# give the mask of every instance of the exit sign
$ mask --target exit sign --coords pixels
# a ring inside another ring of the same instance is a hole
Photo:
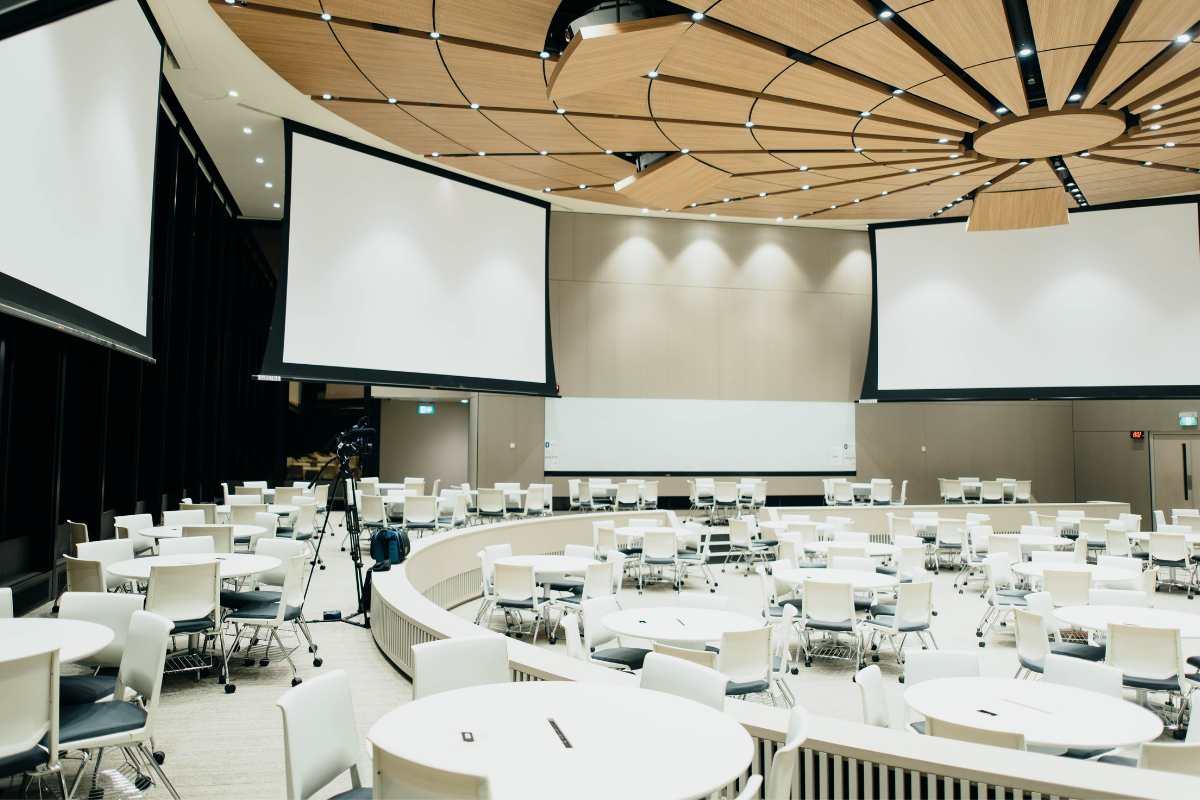
[[[1146,431],[1142,431],[1131,431],[1130,435],[1132,439],[1144,439]]]
[[[434,405],[429,405],[422,404],[418,406],[418,414],[434,414]]]
[[[1197,426],[1197,412],[1192,411],[1190,412],[1179,412],[1179,424],[1182,426]]]

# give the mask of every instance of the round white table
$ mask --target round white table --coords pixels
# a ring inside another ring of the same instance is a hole
[[[141,535],[158,539],[182,537],[183,526],[179,525],[146,528],[140,531]],[[232,526],[234,538],[266,533],[267,529],[261,526],[236,524]],[[196,524],[185,526],[191,528],[224,528],[229,526],[223,525]]]
[[[78,620],[51,618],[10,618],[0,620],[0,651],[7,656],[17,656],[43,651],[58,644],[60,648],[60,663],[68,663],[85,658],[99,651],[110,643],[115,635],[113,630],[102,624]]]
[[[273,569],[281,564],[280,559],[274,557],[239,553],[231,554],[220,553],[216,554],[184,554],[165,556],[154,556],[117,562],[108,567],[108,571],[116,576],[138,580],[148,580],[153,566],[173,566],[217,562],[221,563],[220,574],[221,579],[243,577]]]
[[[1110,623],[1115,623],[1143,627],[1180,629],[1182,638],[1191,639],[1200,639],[1200,615],[1160,609],[1109,605],[1066,606],[1055,610],[1055,614],[1063,623],[1087,630],[1105,631]]]
[[[1072,540],[1062,537],[1037,534],[1015,534],[1017,535],[991,534],[999,538],[1016,538],[1022,547],[1045,546],[1059,546],[1072,544]]]
[[[567,681],[530,681],[477,686],[437,694],[405,704],[382,717],[369,731],[367,740],[380,749],[430,767],[487,776],[491,798],[566,799],[652,798],[665,800],[707,796],[731,782],[749,766],[754,748],[747,731],[730,717],[708,706],[673,695],[626,686]],[[636,708],[657,722],[644,725],[640,714],[632,718],[619,710]],[[562,741],[551,720],[571,746]]]
[[[898,584],[898,577],[881,573],[842,569],[799,569],[774,570],[774,577],[786,583],[798,586],[806,581],[816,581],[830,583],[850,583],[855,591],[864,591],[890,588]]]
[[[914,710],[923,716],[982,729],[1020,732],[1025,735],[1027,744],[1060,750],[1069,748],[1094,749],[1130,746],[1153,740],[1161,734],[1164,725],[1157,715],[1133,703],[1083,689],[1039,681],[998,678],[948,678],[925,681],[905,689],[904,700]]]
[[[867,557],[880,557],[893,555],[899,552],[900,548],[894,545],[871,542],[838,541],[824,541],[807,544],[804,548],[806,552],[827,555],[830,547],[860,548],[864,550]]]
[[[1193,532],[1191,533],[1185,533],[1185,540],[1188,545],[1195,545],[1200,544],[1200,532]],[[1136,539],[1143,542],[1149,542],[1150,536],[1150,532],[1143,531],[1129,534],[1131,540]]]
[[[495,560],[492,564],[515,566],[533,566],[536,575],[585,573],[588,565],[601,563],[593,559],[560,555],[525,555],[504,557]]]
[[[1071,562],[1022,562],[1011,566],[1012,571],[1029,577],[1041,578],[1045,570],[1068,572],[1090,572],[1093,582],[1125,581],[1138,577],[1129,571],[1118,568]]]
[[[724,633],[749,631],[763,627],[763,620],[736,613],[713,609],[676,607],[651,607],[615,612],[604,617],[601,624],[617,634],[672,645],[702,647],[708,642],[720,641]]]
[[[646,532],[669,532],[674,533],[676,537],[685,536],[689,534],[687,530],[668,527],[656,526],[654,527],[623,527],[614,529],[617,536],[625,536],[631,539],[644,539]]]
[[[758,527],[773,530],[780,534],[786,533],[788,530],[789,521],[763,521],[758,523]],[[830,530],[834,528],[833,524],[825,522],[816,522],[814,521],[807,524],[812,524],[818,532],[822,532]],[[793,521],[797,524],[806,524],[801,521]]]
[[[267,512],[270,513],[284,516],[299,512],[299,506],[284,504],[268,504]],[[215,508],[217,513],[226,515],[230,514],[231,505],[219,505]]]

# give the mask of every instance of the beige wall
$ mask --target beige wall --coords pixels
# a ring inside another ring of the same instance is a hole
[[[424,477],[430,490],[434,480],[441,479],[443,487],[468,481],[468,406],[457,400],[435,403],[435,414],[419,415],[417,401],[381,400],[380,459],[380,480],[384,482],[401,482],[407,476]]]
[[[519,482],[523,485],[542,482],[543,472],[544,400],[540,397],[531,397],[481,394],[478,399],[478,419],[477,484],[488,488],[498,482]]]

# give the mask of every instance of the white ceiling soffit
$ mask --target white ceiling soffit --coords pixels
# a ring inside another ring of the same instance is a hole
[[[432,402],[440,400],[454,400],[459,401],[472,398],[477,393],[456,391],[421,388],[378,386],[371,386],[371,398]]]

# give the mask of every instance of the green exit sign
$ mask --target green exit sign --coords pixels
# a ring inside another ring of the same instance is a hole
[[[434,414],[434,405],[429,405],[422,404],[418,406],[418,414]]]
[[[1179,424],[1182,426],[1197,426],[1197,412],[1179,412]]]

